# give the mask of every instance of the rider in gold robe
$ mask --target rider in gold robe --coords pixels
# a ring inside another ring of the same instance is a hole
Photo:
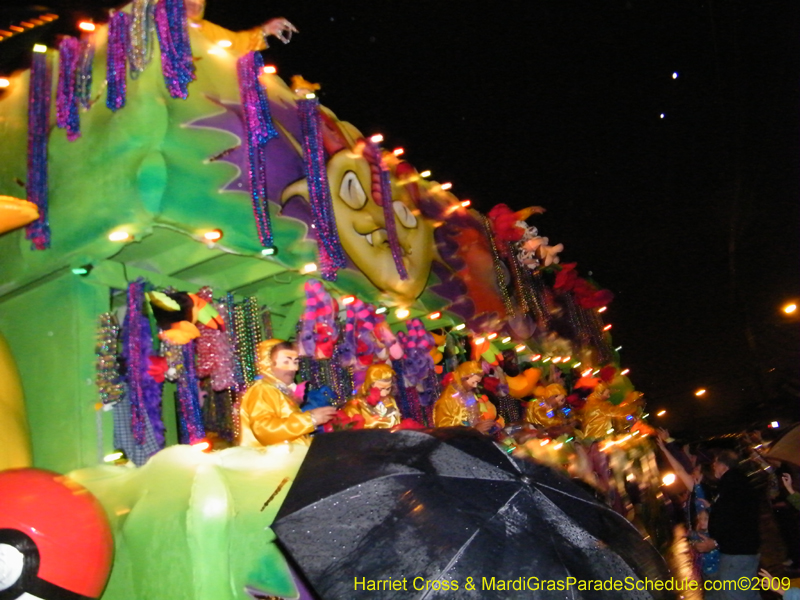
[[[367,369],[364,382],[359,389],[358,393],[347,402],[342,410],[349,418],[360,414],[364,419],[364,428],[368,429],[377,428],[393,428],[400,424],[402,417],[395,401],[391,394],[395,372],[391,367],[385,364],[373,364]]]

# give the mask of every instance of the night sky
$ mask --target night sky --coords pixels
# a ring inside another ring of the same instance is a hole
[[[781,305],[800,298],[800,126],[800,4],[795,0],[668,0],[556,0],[504,1],[478,12],[472,4],[452,0],[272,2],[209,0],[206,18],[232,29],[248,28],[276,16],[287,17],[300,31],[286,47],[276,40],[264,56],[287,81],[295,73],[322,84],[321,101],[366,134],[383,133],[386,148],[404,147],[406,159],[441,182],[453,182],[453,192],[484,212],[502,201],[513,207],[543,205],[548,213],[530,220],[553,243],[564,243],[562,262],[578,262],[579,270],[617,294],[605,315],[634,384],[646,395],[651,413],[666,408],[667,414],[652,421],[688,435],[722,433],[775,420],[797,419],[800,384],[800,320],[782,315]],[[23,64],[27,51],[15,40],[0,43],[0,70]],[[109,2],[51,2],[50,9],[63,15],[59,28],[74,20],[66,7],[110,6]],[[0,27],[19,16],[10,7],[28,4],[11,0],[0,11]],[[27,49],[38,35],[53,36],[57,27],[24,34]],[[700,386],[709,390],[702,399],[693,394]]]

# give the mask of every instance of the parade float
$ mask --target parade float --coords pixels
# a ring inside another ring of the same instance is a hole
[[[342,406],[356,390],[370,364],[389,363],[396,373],[395,393],[402,415],[423,427],[432,427],[432,407],[452,371],[466,360],[480,361],[484,374],[482,389],[508,426],[497,438],[509,452],[568,470],[611,497],[620,512],[626,513],[626,489],[658,481],[643,401],[622,369],[602,314],[613,296],[559,257],[564,246],[550,243],[534,226],[539,207],[512,209],[500,203],[484,215],[383,145],[381,136],[364,134],[318,102],[315,84],[294,76],[289,84],[246,45],[248,32],[232,33],[200,20],[187,23],[181,0],[137,0],[82,39],[64,37],[57,49],[35,48],[31,69],[14,75],[0,98],[0,302],[0,394],[3,435],[0,468],[33,466],[68,475],[95,495],[108,514],[117,552],[104,598],[228,598],[297,595],[295,582],[268,527],[308,449],[285,443],[257,453],[237,446],[239,400],[257,377],[256,345],[267,338],[297,340],[306,400]],[[359,424],[342,417],[334,428],[351,429]],[[110,464],[122,454],[130,461],[126,467]]]

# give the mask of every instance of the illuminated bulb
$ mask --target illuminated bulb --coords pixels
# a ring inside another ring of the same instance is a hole
[[[706,389],[698,389],[695,393],[695,395],[699,397],[705,394],[706,393]]]
[[[103,461],[106,462],[114,462],[122,458],[123,456],[123,452],[119,451],[117,451],[104,456]]]
[[[217,47],[213,47],[208,49],[208,53],[212,55],[223,55],[224,51],[221,49]]]
[[[268,256],[276,254],[276,249],[274,248],[265,248],[261,250],[261,254],[264,256]]]
[[[383,135],[379,134],[374,134],[376,135],[373,135],[369,138],[372,143],[377,144],[381,143],[384,139]]]
[[[33,47],[33,52],[42,53],[46,53],[47,51],[47,46],[46,46],[42,44],[35,44]]]
[[[603,306],[603,307],[598,308],[597,312],[600,313],[602,313],[606,311],[607,310],[607,306]]]
[[[786,305],[783,309],[783,310],[786,314],[790,314],[794,313],[797,309],[797,305],[793,303]]]
[[[276,74],[277,72],[277,68],[273,65],[265,65],[261,71],[265,74]]]
[[[676,479],[676,477],[674,473],[668,473],[664,475],[662,479],[662,483],[666,486],[668,486],[674,483]]]
[[[83,21],[78,24],[78,28],[84,31],[90,32],[95,30],[95,26],[93,22]]]
[[[565,363],[569,361],[571,358],[571,356],[567,356],[562,359]]]
[[[398,147],[392,151],[392,154],[395,156],[400,156],[404,154],[404,149],[400,147]]]
[[[620,372],[620,375],[627,375],[630,371],[631,370],[626,368]]]
[[[213,229],[215,230],[208,231],[203,234],[204,239],[212,242],[220,240],[223,236],[223,232],[218,229]]]
[[[316,94],[312,92],[308,92],[310,93],[305,94],[305,98],[308,99],[312,99],[316,98]]]
[[[592,369],[590,368],[581,373],[582,378],[583,377],[587,377],[591,375],[592,373]]]
[[[673,72],[672,77],[673,79],[677,79],[679,75],[678,74],[677,72]]]
[[[605,331],[609,331],[612,327],[612,325],[611,324],[607,324],[603,329]]]
[[[547,357],[542,360],[543,364],[544,363],[551,361],[552,358],[551,357]]]
[[[545,446],[550,443],[550,439],[545,439],[540,442],[540,446]]]
[[[465,200],[461,202],[461,206],[465,208],[469,207],[471,204],[471,200]]]
[[[622,346],[618,346],[620,347],[615,348],[615,351],[619,352],[622,348]]]
[[[441,312],[437,311],[432,313],[428,316],[428,319],[432,320],[436,320],[440,318],[441,318]]]
[[[581,362],[577,362],[572,365],[573,368],[577,368],[577,367],[581,366],[582,363]]]
[[[662,120],[665,116],[665,114],[663,113],[662,114],[661,112],[660,117]]]
[[[459,331],[464,329],[465,328],[465,324],[461,323],[463,324],[456,325],[453,329]]]
[[[504,337],[501,341],[501,343],[509,343],[511,341],[511,337]]]
[[[4,78],[0,78],[0,88],[5,88],[9,87],[10,83],[8,79]]]
[[[478,345],[482,344],[486,341],[485,338],[481,337],[474,339],[474,343]]]
[[[302,267],[301,272],[302,273],[306,274],[311,273],[317,271],[317,265],[314,263],[307,263]]]
[[[222,48],[228,48],[232,46],[232,42],[229,40],[219,40],[217,43],[218,46]]]
[[[661,410],[655,415],[659,417],[660,417],[666,414],[666,410]]]
[[[554,451],[555,450],[558,450],[562,448],[564,443],[560,442],[553,446]]]
[[[355,296],[351,295],[346,295],[348,296],[344,296],[340,299],[343,305],[347,305],[352,304],[355,300]]]
[[[113,232],[109,234],[108,239],[115,242],[122,241],[129,239],[130,235],[127,231],[119,230]]]
[[[387,308],[383,306],[380,307],[379,307],[375,310],[375,314],[383,314],[387,312]]]
[[[611,429],[608,429],[606,433],[609,434],[609,435],[614,433],[614,429],[613,428],[609,428]]]
[[[408,317],[410,313],[409,309],[404,308],[400,308],[396,310],[395,314],[398,319],[404,319]]]
[[[561,362],[562,358],[560,357],[554,357],[552,360],[553,363],[556,364]]]
[[[525,345],[521,344],[515,347],[515,351],[518,353],[524,352],[527,348]]]
[[[487,335],[487,339],[491,340],[495,339],[498,335],[497,333],[493,332]]]
[[[537,361],[541,359],[543,357],[539,354],[534,354],[536,355],[532,356],[532,361]]]
[[[780,425],[778,421],[772,421],[769,426],[771,428],[776,429],[780,427]]]
[[[205,440],[201,440],[191,445],[191,447],[197,450],[201,451],[205,451],[211,448],[211,445],[209,441]]]
[[[431,176],[431,174],[432,174],[430,170],[426,170],[418,174],[421,176],[419,177],[426,178]]]
[[[444,183],[440,186],[442,190],[448,190],[452,188],[452,183],[446,182],[448,183]]]

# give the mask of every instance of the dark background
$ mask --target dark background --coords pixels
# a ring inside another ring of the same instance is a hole
[[[322,84],[321,101],[365,133],[383,133],[386,148],[405,147],[405,157],[420,170],[431,169],[435,180],[453,182],[453,192],[484,212],[502,201],[517,209],[536,203],[549,211],[531,220],[552,243],[564,243],[563,262],[573,262],[617,296],[605,315],[633,382],[645,393],[651,414],[666,408],[667,415],[651,420],[692,436],[722,433],[770,422],[796,420],[800,397],[800,321],[779,311],[784,302],[800,299],[800,205],[799,199],[800,5],[796,0],[583,0],[538,0],[477,4],[447,0],[288,2],[209,0],[206,18],[231,29],[250,28],[274,16],[285,16],[301,30],[286,47],[276,41],[264,56],[287,81],[295,73]],[[54,41],[84,15],[101,21],[112,2],[57,0],[38,8],[28,3],[4,0],[0,9],[0,28],[49,8],[63,18],[0,43],[0,71],[24,67],[34,40]],[[709,390],[701,399],[693,394],[699,386]]]

